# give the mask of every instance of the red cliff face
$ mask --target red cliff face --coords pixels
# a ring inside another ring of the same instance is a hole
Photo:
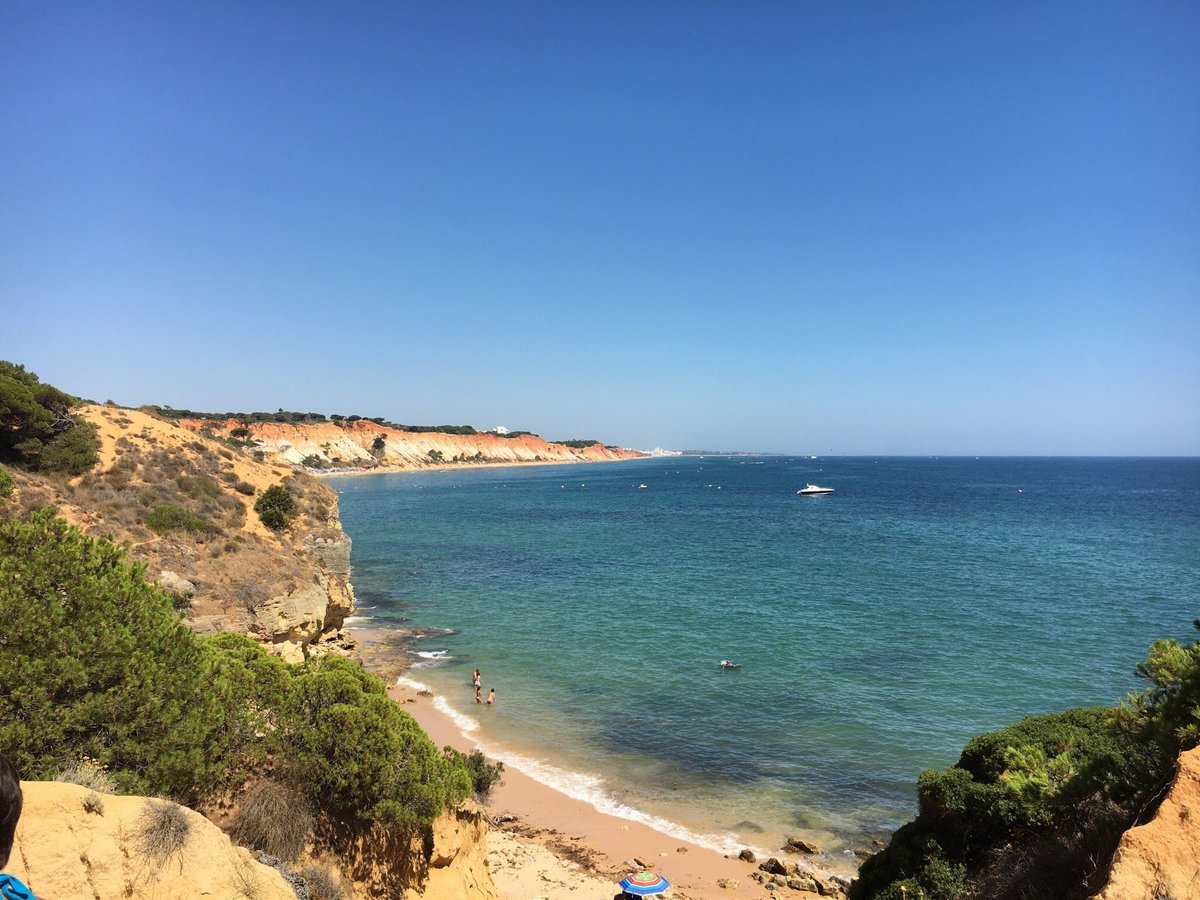
[[[368,421],[297,424],[271,422],[244,424],[236,420],[216,421],[182,419],[179,424],[195,432],[206,429],[221,437],[229,437],[232,429],[249,428],[248,441],[269,460],[285,461],[297,466],[314,457],[321,468],[366,467],[410,469],[446,465],[507,464],[547,462],[592,462],[636,458],[646,455],[638,451],[606,447],[600,444],[577,448],[547,441],[535,435],[522,435],[510,438],[488,433],[469,435],[402,431]]]

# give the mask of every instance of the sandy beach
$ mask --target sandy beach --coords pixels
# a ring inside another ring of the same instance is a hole
[[[611,816],[543,784],[509,766],[486,804],[493,823],[489,838],[489,863],[501,900],[609,900],[619,893],[617,881],[642,866],[662,873],[673,885],[669,896],[678,900],[706,900],[778,896],[749,878],[757,866],[659,832],[645,825]],[[451,719],[434,707],[432,698],[404,685],[392,685],[390,696],[417,720],[438,746],[449,745],[468,753],[474,746]],[[786,889],[786,895],[801,900],[820,895]]]

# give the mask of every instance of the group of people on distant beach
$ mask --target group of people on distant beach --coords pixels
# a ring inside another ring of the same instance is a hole
[[[479,669],[475,669],[473,675],[473,681],[476,703],[479,704],[483,703],[482,692],[481,673]],[[486,705],[490,707],[494,706],[496,692],[494,688],[489,690],[486,700]]]

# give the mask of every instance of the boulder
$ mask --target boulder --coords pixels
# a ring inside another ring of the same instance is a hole
[[[821,893],[820,887],[818,881],[810,875],[801,874],[791,876],[787,880],[787,886],[793,890],[802,891],[806,891],[812,893]]]
[[[755,854],[750,848],[745,848],[738,854],[738,858],[743,861],[751,863],[754,863],[758,860]]]
[[[788,837],[784,849],[790,852],[802,853],[812,855],[820,853],[821,849],[816,845],[803,839],[796,837]]]
[[[158,585],[169,592],[188,599],[196,595],[196,585],[171,570],[163,570],[155,581]]]
[[[760,870],[772,875],[781,875],[785,876],[788,874],[786,865],[774,856],[759,865]]]

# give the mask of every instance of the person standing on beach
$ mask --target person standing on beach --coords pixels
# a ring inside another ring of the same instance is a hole
[[[490,690],[487,699],[487,704],[490,708],[494,705],[496,692],[494,688]]]
[[[482,699],[481,686],[478,684],[476,684],[475,689],[475,697],[477,704],[481,703]]]
[[[473,674],[473,685],[477,691],[481,689],[481,675],[480,670],[476,669]]]

